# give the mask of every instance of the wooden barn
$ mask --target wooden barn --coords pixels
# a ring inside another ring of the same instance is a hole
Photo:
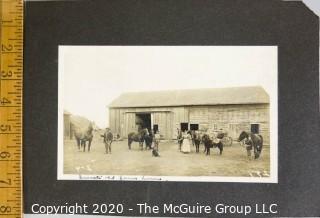
[[[208,89],[156,91],[124,93],[114,100],[109,106],[109,123],[112,131],[125,139],[130,132],[136,132],[140,128],[146,128],[155,130],[159,130],[160,134],[166,139],[177,139],[177,129],[188,130],[206,130],[210,132],[221,130],[228,132],[229,136],[236,139],[243,130],[261,134],[264,138],[265,143],[269,145],[269,96],[262,87],[235,87],[231,88],[218,88]]]

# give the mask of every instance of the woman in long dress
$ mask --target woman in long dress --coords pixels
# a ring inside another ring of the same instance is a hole
[[[181,150],[183,153],[190,153],[191,151],[191,134],[187,133],[187,131],[184,131],[183,136],[183,141],[182,145]]]

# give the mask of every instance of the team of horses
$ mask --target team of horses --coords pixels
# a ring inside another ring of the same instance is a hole
[[[239,136],[237,140],[242,145],[246,148],[248,157],[251,157],[251,152],[253,151],[255,160],[259,158],[261,154],[263,145],[263,137],[260,135],[245,131],[242,131]],[[206,155],[210,155],[210,148],[219,148],[219,154],[222,155],[223,149],[223,144],[219,138],[212,138],[209,134],[205,133],[202,134],[198,132],[194,131],[190,131],[189,133],[192,139],[192,143],[196,148],[196,152],[199,153],[200,144],[204,145]],[[153,140],[152,132],[145,128],[137,132],[132,132],[128,134],[128,149],[131,150],[133,142],[139,142],[139,147],[142,151],[145,143],[145,149],[151,149]],[[74,134],[77,144],[79,152],[83,147],[83,152],[85,152],[87,143],[88,142],[87,152],[90,152],[91,145],[93,138],[93,131],[94,129],[92,123],[90,123],[87,128],[83,129],[78,128],[74,128]],[[106,152],[108,152],[109,148],[111,153],[111,144],[113,139],[113,135],[110,131],[107,135],[103,135],[106,148]],[[184,139],[183,140],[181,131],[178,135],[178,143],[181,145]]]

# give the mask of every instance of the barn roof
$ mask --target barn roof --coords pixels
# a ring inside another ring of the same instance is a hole
[[[71,113],[69,111],[65,110],[63,112],[64,115],[71,115]]]
[[[121,94],[119,97],[112,101],[109,108],[146,107],[180,106],[205,105],[215,105],[238,104],[262,104],[269,103],[269,96],[266,92],[262,87],[254,86],[256,87],[243,87],[221,88],[200,89],[180,90],[155,91],[143,92],[130,92]]]

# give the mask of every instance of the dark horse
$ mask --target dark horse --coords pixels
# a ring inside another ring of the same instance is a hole
[[[149,134],[145,134],[144,137],[145,142],[146,146],[146,150],[147,148],[150,149],[151,149],[152,145],[153,139],[154,138],[152,133],[151,130]]]
[[[143,149],[143,144],[145,140],[149,136],[148,133],[147,129],[144,129],[140,130],[137,134],[136,132],[132,132],[128,134],[128,147],[130,151],[131,147],[132,142],[139,142],[139,146],[142,151]]]
[[[214,148],[218,147],[218,148],[220,151],[220,156],[222,153],[223,149],[223,145],[219,139],[218,142],[214,142],[210,137],[208,134],[204,134],[202,137],[202,142],[203,142],[205,147],[206,155],[210,155],[210,148]]]
[[[85,153],[86,143],[88,140],[88,153],[90,150],[91,144],[93,137],[93,125],[90,123],[86,130],[82,130],[78,128],[76,130],[75,128],[74,135],[75,136],[77,143],[79,151],[82,145],[83,149],[83,150]]]
[[[260,155],[262,150],[263,144],[263,138],[262,136],[258,134],[250,133],[243,131],[239,136],[238,141],[244,143],[246,146],[248,158],[249,157],[251,156],[251,151],[253,148],[254,152],[254,155],[255,159],[259,158]]]
[[[196,147],[196,153],[199,153],[199,148],[201,141],[201,136],[199,132],[194,131],[192,134],[192,140],[194,144]]]

